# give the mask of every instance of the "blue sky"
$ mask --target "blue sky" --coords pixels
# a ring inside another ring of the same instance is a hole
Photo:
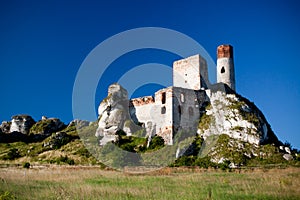
[[[284,142],[289,141],[295,147],[300,148],[300,135],[298,126],[300,113],[299,101],[300,97],[300,68],[299,64],[300,54],[300,22],[299,3],[294,1],[157,1],[130,0],[130,1],[20,1],[0,1],[0,81],[1,100],[0,109],[0,121],[9,120],[11,116],[20,113],[28,113],[37,121],[44,115],[51,117],[58,117],[66,123],[72,120],[72,91],[76,74],[86,56],[101,42],[113,35],[126,30],[141,27],[162,27],[172,29],[183,33],[194,39],[202,45],[215,61],[216,57],[216,48],[219,44],[228,43],[234,46],[234,55],[237,92],[254,102],[264,113],[276,135]],[[106,72],[106,78],[99,83],[95,101],[95,109],[107,92],[107,86],[111,83],[117,81],[120,76],[132,67],[140,64],[154,62],[170,65],[178,57],[167,52],[152,50],[140,50],[121,57],[112,64],[110,71]],[[153,92],[153,87],[143,87],[137,91],[136,95],[146,95]]]

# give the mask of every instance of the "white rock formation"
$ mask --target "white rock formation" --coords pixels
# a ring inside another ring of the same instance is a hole
[[[127,91],[118,84],[116,83],[109,86],[108,91],[108,95],[101,103],[98,109],[99,118],[98,127],[95,136],[102,137],[100,141],[100,145],[103,145],[110,141],[115,141],[117,138],[116,132],[124,129],[124,125],[125,121],[129,119],[129,104]],[[130,133],[130,129],[127,127],[126,131]]]
[[[2,133],[9,133],[10,131],[11,122],[7,121],[3,121],[0,126],[0,129]]]
[[[19,132],[24,134],[28,134],[30,129],[35,123],[35,122],[31,116],[27,115],[15,115],[17,116],[13,116],[12,119],[9,132]]]
[[[268,139],[268,132],[267,125],[262,116],[259,115],[257,111],[252,109],[250,105],[240,99],[234,94],[226,94],[220,91],[214,93],[208,92],[207,93],[209,96],[211,104],[207,107],[206,112],[204,118],[206,118],[205,122],[200,122],[198,132],[204,139],[211,135],[220,134],[226,134],[233,138],[253,144],[260,144],[264,142]],[[203,121],[203,115],[201,119]]]
[[[289,147],[285,147],[284,150],[285,148],[285,152],[288,152],[286,153],[291,154],[291,151]]]
[[[293,156],[290,154],[284,154],[283,157],[285,160],[289,161],[293,160]]]

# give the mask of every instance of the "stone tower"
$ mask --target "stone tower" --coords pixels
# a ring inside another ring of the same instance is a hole
[[[199,90],[203,88],[207,89],[208,83],[209,85],[208,78],[208,73],[206,60],[199,55],[195,55],[190,57],[176,61],[173,64],[173,86],[188,89],[195,90]]]
[[[219,45],[217,49],[217,80],[218,84],[220,82],[227,84],[231,89],[235,91],[235,75],[234,71],[233,52],[233,47],[230,45]]]

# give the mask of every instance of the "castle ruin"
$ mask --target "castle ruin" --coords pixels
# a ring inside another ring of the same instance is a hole
[[[186,131],[191,131],[196,133],[199,119],[209,102],[209,97],[211,92],[221,90],[227,93],[232,93],[235,89],[235,80],[233,58],[233,47],[230,45],[220,45],[217,49],[217,84],[212,84],[209,82],[207,64],[206,60],[200,55],[196,55],[173,62],[173,86],[162,89],[156,92],[154,97],[150,96],[135,98],[130,100],[129,112],[132,120],[137,124],[142,124],[146,130],[147,134],[152,136],[156,134],[162,137],[167,145],[173,145],[174,134],[181,130]]]

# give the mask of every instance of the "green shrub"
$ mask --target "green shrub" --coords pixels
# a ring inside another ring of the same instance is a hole
[[[156,150],[161,148],[164,147],[164,140],[161,136],[155,135],[151,140],[150,144],[148,148],[148,150]]]
[[[230,165],[230,161],[227,160],[219,164],[218,165],[219,168],[224,171],[231,168],[228,166]]]
[[[29,162],[25,162],[24,164],[23,162],[23,168],[29,169],[30,167],[30,163]]]
[[[178,159],[176,159],[175,163],[170,166],[172,166],[176,167],[183,166],[194,166],[195,164],[196,157],[194,156],[183,156],[179,157]]]
[[[52,164],[56,163],[57,164],[65,163],[70,165],[74,165],[75,163],[76,162],[72,159],[71,159],[67,156],[61,156],[59,157],[54,160],[50,160],[49,163]]]
[[[206,169],[210,167],[216,168],[214,167],[216,167],[216,163],[211,162],[211,158],[207,156],[206,156],[202,158],[200,157],[198,157],[195,161],[195,165],[200,167],[202,168],[206,168]]]
[[[2,158],[5,160],[13,160],[22,156],[20,154],[18,150],[19,149],[14,148],[11,148],[7,154]]]

